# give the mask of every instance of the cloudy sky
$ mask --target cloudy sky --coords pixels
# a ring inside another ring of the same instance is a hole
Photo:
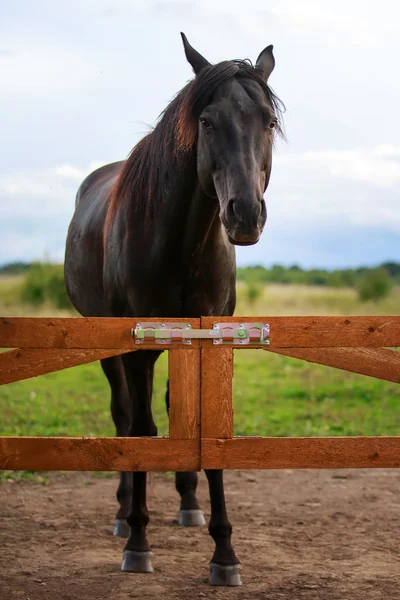
[[[269,82],[286,104],[285,127],[288,141],[277,143],[271,182],[266,194],[269,218],[261,241],[255,247],[238,249],[239,264],[278,263],[328,267],[375,264],[385,260],[400,260],[400,79],[398,62],[400,54],[400,4],[395,0],[381,0],[378,4],[362,0],[240,0],[67,0],[0,0],[0,264],[8,261],[38,259],[46,255],[62,261],[66,231],[73,211],[75,191],[84,177],[96,167],[125,157],[133,146],[148,130],[164,107],[192,75],[183,53],[179,32],[184,30],[190,41],[210,62],[247,57],[254,61],[264,47],[273,42],[277,66]]]

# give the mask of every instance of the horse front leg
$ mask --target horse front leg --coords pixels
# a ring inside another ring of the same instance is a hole
[[[116,429],[116,433],[118,437],[123,437],[128,436],[130,419],[130,398],[122,361],[120,356],[116,356],[101,360],[101,365],[110,385],[111,391],[111,413]],[[119,506],[115,519],[113,535],[119,537],[128,538],[130,531],[127,521],[131,507],[132,499],[132,473],[120,472],[120,481],[117,492],[117,498]]]
[[[211,585],[215,585],[236,586],[241,585],[240,570],[240,563],[232,547],[231,542],[232,527],[227,515],[223,483],[223,470],[205,470],[208,481],[209,487],[211,506],[211,518],[209,524],[209,532],[215,542],[215,550],[210,563],[210,576],[209,580]]]
[[[123,356],[123,362],[131,400],[132,414],[129,437],[157,436],[157,429],[152,417],[151,404],[154,364],[160,353],[141,351]],[[146,530],[149,520],[146,498],[146,472],[133,472],[133,488],[131,510],[127,520],[130,530],[129,538],[123,552],[123,559],[121,570],[127,572],[153,572],[150,547],[147,539]]]

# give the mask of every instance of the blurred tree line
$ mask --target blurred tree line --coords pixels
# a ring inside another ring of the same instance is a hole
[[[393,283],[400,285],[400,263],[390,262],[386,262],[377,267],[361,267],[353,269],[343,269],[330,271],[326,269],[303,269],[297,265],[286,267],[279,265],[274,265],[269,268],[258,265],[238,268],[237,273],[238,280],[246,282],[255,281],[263,283],[297,284],[336,287],[356,287],[360,279],[365,275],[372,272],[383,271],[391,279]]]
[[[269,268],[260,265],[237,268],[237,279],[245,284],[246,295],[250,303],[254,303],[261,295],[265,285],[273,283],[278,284],[320,286],[344,288],[355,288],[358,292],[361,301],[378,300],[389,294],[393,284],[400,285],[400,263],[392,262],[386,262],[377,267],[362,267],[354,269],[343,269],[330,271],[325,269],[303,269],[297,265],[287,267],[280,265],[274,265]],[[0,275],[23,275],[23,282],[18,289],[19,301],[29,304],[38,305],[49,303],[60,309],[72,307],[64,284],[63,265],[46,262],[38,262],[32,263],[16,262],[0,266]]]
[[[237,280],[246,283],[246,293],[250,302],[254,302],[261,294],[262,286],[272,283],[278,284],[320,286],[343,288],[355,288],[358,292],[361,301],[378,300],[389,294],[394,284],[400,285],[400,263],[392,262],[386,262],[377,267],[361,267],[354,269],[340,269],[330,271],[326,269],[303,269],[297,265],[287,267],[280,265],[273,265],[270,269],[260,265],[237,268]]]
[[[71,304],[65,286],[63,265],[46,263],[33,263],[25,273],[24,282],[21,289],[21,300],[25,303],[35,305],[40,305],[47,302],[53,304],[56,308],[61,309],[70,308]]]
[[[10,263],[0,267],[0,283],[1,281],[1,276],[10,275],[23,275],[23,279],[22,283],[15,286],[12,291],[12,298],[9,290],[8,298],[8,302],[19,302],[36,306],[44,304],[50,304],[59,309],[68,309],[72,307],[66,291],[64,279],[64,270],[62,264],[54,264],[47,262],[41,262],[27,263],[17,262],[15,263]]]

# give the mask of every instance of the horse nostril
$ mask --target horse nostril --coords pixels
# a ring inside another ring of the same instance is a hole
[[[236,202],[232,199],[228,201],[227,210],[227,217],[228,219],[232,219],[235,218],[234,202]]]
[[[261,204],[260,215],[261,217],[266,219],[266,215],[267,211],[266,207],[266,203],[264,199],[263,198],[260,204]]]

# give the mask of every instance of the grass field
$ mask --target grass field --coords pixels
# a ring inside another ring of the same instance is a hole
[[[234,405],[235,411],[235,434],[240,435],[293,436],[328,435],[400,435],[400,391],[397,385],[260,351],[252,350],[235,353]],[[0,387],[1,435],[63,435],[110,436],[115,434],[109,410],[109,391],[99,364],[95,363]],[[255,315],[283,315],[398,314],[400,307],[400,288],[394,288],[390,296],[381,302],[360,304],[353,290],[270,285],[265,289],[263,295],[252,306],[246,301],[244,288],[239,284],[238,314]],[[164,400],[167,371],[167,355],[163,354],[156,365],[155,389],[153,402],[155,418],[161,435],[167,434],[167,419]],[[5,303],[0,280],[0,294],[3,299],[0,315],[67,315],[45,306],[36,311],[23,306],[16,307]],[[7,278],[6,289],[19,284],[16,279]]]

